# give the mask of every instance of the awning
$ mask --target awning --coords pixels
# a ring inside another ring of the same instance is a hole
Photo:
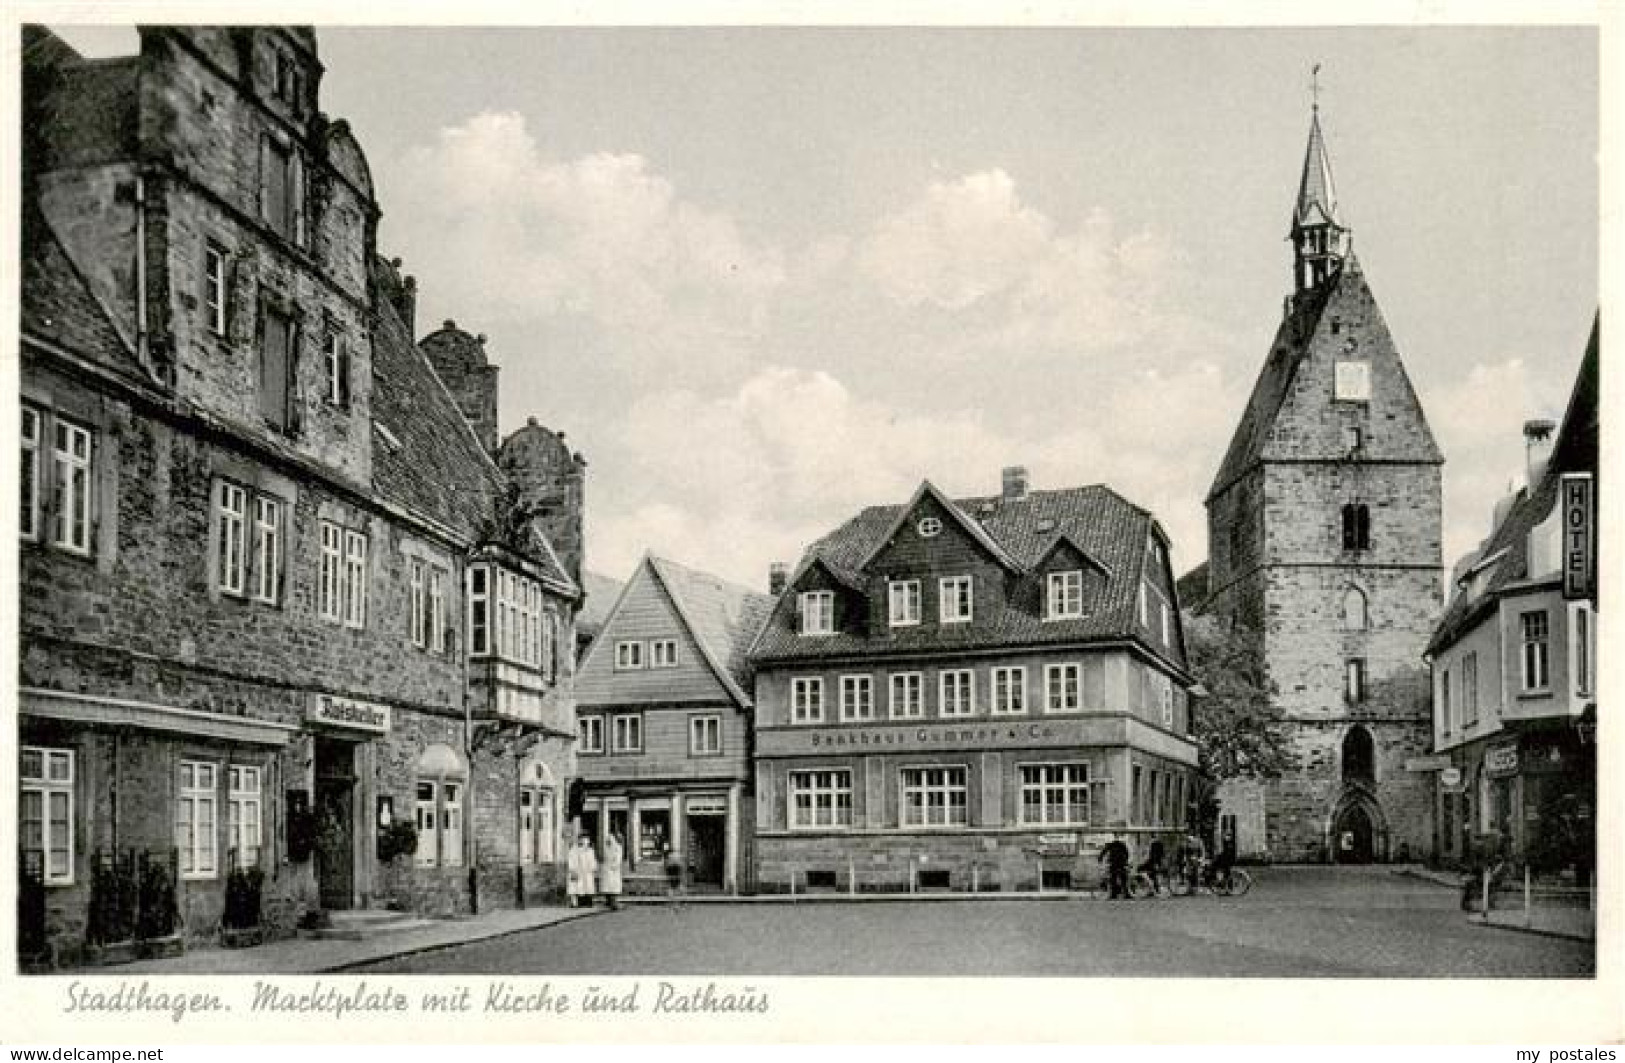
[[[102,727],[128,727],[133,729],[277,747],[284,746],[290,737],[301,729],[297,726],[247,717],[241,717],[132,700],[35,688],[20,688],[19,693],[20,715]]]

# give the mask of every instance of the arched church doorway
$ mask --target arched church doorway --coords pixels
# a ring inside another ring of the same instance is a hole
[[[1333,825],[1334,858],[1338,863],[1363,864],[1372,862],[1375,855],[1375,830],[1370,816],[1363,806],[1356,804],[1345,810]]]

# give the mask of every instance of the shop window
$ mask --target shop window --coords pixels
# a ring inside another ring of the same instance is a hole
[[[964,826],[968,819],[968,801],[967,772],[964,767],[903,768],[901,774],[903,826]]]
[[[835,770],[792,771],[787,774],[787,801],[789,809],[789,824],[791,828],[815,828],[848,827],[852,821],[852,787],[850,770]]]
[[[228,841],[234,865],[240,867],[254,867],[260,864],[263,830],[261,769],[257,766],[230,765],[228,769]]]
[[[1026,669],[1022,667],[997,667],[992,670],[992,713],[998,715],[1025,714],[1025,689]]]
[[[414,862],[421,867],[458,867],[464,863],[464,792],[467,770],[458,754],[447,745],[437,744],[427,748],[419,758],[416,771],[416,820],[419,838]]]
[[[835,870],[823,869],[809,869],[805,874],[805,886],[809,889],[836,889],[838,885],[838,874]]]
[[[1020,770],[1021,786],[1021,815],[1023,824],[1046,825],[1088,825],[1091,821],[1091,810],[1089,770],[1086,763],[1023,765]]]
[[[1549,686],[1549,619],[1545,609],[1520,613],[1520,622],[1522,641],[1521,668],[1522,689],[1526,692],[1545,691]]]
[[[865,675],[841,676],[841,693],[840,718],[842,722],[866,721],[873,719],[874,714],[872,677]]]
[[[218,792],[217,765],[209,762],[183,761],[179,764],[179,783],[176,802],[175,843],[180,855],[182,879],[212,879],[218,874],[217,847],[217,820]]]
[[[43,881],[47,885],[73,885],[74,879],[75,752],[70,749],[24,746],[20,752],[20,807],[21,845],[25,854],[35,852],[40,854]]]

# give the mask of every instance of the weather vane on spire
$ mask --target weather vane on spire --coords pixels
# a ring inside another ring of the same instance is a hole
[[[1318,75],[1321,65],[1318,61],[1312,68],[1311,79],[1312,103],[1313,109],[1318,111],[1318,101],[1320,89]]]

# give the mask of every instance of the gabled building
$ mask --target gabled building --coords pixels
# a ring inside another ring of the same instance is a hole
[[[1597,640],[1596,533],[1598,474],[1598,332],[1595,324],[1561,427],[1539,420],[1526,423],[1527,482],[1496,507],[1490,536],[1455,566],[1451,598],[1427,648],[1432,665],[1434,747],[1450,761],[1438,777],[1438,851],[1444,859],[1461,863],[1500,849],[1541,872],[1571,871],[1584,884],[1594,868],[1596,817]]]
[[[20,836],[29,909],[22,949],[64,962],[120,942],[136,922],[172,904],[181,937],[210,940],[220,931],[233,878],[258,881],[250,915],[271,935],[288,933],[312,911],[392,906],[441,913],[538,897],[558,879],[556,861],[533,861],[522,879],[525,800],[565,785],[574,731],[567,652],[552,669],[539,650],[551,612],[565,646],[580,592],[532,521],[509,506],[510,484],[412,338],[413,285],[376,254],[377,206],[365,157],[350,127],[320,113],[321,63],[309,28],[144,27],[139,56],[88,62],[43,28],[25,28],[18,718]],[[471,655],[515,665],[482,688],[470,671]],[[389,858],[386,847],[415,824],[416,853]],[[472,593],[481,566],[510,598]],[[483,623],[494,648],[478,653],[472,632]],[[545,851],[558,851],[556,818]],[[504,683],[527,696],[503,700]]]
[[[1206,611],[1224,618],[1254,639],[1278,692],[1275,708],[1294,764],[1277,780],[1228,782],[1221,791],[1221,843],[1243,856],[1288,861],[1363,861],[1422,857],[1431,846],[1431,776],[1406,766],[1429,751],[1428,681],[1421,658],[1441,603],[1441,468],[1443,459],[1344,224],[1316,107],[1289,229],[1295,283],[1270,350],[1208,495],[1209,544]]]
[[[753,699],[746,652],[771,607],[771,598],[667,560],[646,555],[627,582],[582,663],[577,680],[577,764],[584,791],[579,828],[601,848],[612,830],[624,840],[630,891],[664,889],[664,853],[669,846],[679,852],[693,886],[737,892],[745,883],[753,821],[750,801]]]
[[[926,481],[906,503],[870,507],[807,549],[751,651],[756,691],[756,866],[759,890],[1027,889],[1071,883],[1115,830],[1138,846],[1182,833],[1197,760],[1190,727],[1189,676],[1166,536],[1152,515],[1103,486],[1029,492],[1024,469],[1012,468],[998,496],[952,500]]]

